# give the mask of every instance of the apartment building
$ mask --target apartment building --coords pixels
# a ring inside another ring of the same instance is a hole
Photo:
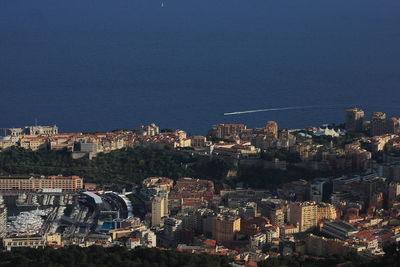
[[[66,191],[74,191],[78,190],[83,189],[84,183],[82,178],[78,176],[71,176],[67,177],[61,176],[8,176],[0,177],[0,191],[20,190],[23,191],[37,191],[45,189],[60,189]]]

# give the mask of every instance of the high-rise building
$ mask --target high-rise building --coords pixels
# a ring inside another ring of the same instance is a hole
[[[0,237],[4,237],[7,233],[7,209],[4,203],[3,197],[0,194]]]
[[[398,133],[400,125],[400,121],[399,118],[391,118],[386,120],[386,133],[395,134],[393,133]]]
[[[333,205],[325,203],[305,202],[292,202],[289,206],[290,210],[289,217],[289,223],[293,225],[299,224],[299,231],[301,232],[306,231],[313,227],[317,226],[318,222],[323,219],[330,219],[335,220],[337,215],[336,211]]]
[[[298,222],[299,224],[299,231],[305,231],[317,225],[316,214],[316,210],[314,204],[306,202],[305,203],[299,202],[293,202],[295,203],[290,203],[289,208],[290,208],[289,219],[289,223],[295,226]]]
[[[362,131],[363,126],[364,112],[363,110],[356,108],[350,108],[346,110],[346,130],[349,132],[357,132]]]
[[[169,216],[168,215],[168,193],[161,191],[160,191],[158,195],[153,198],[152,203],[151,226],[162,226],[163,224],[163,217]]]
[[[226,241],[233,241],[235,237],[235,234],[240,231],[241,219],[239,218],[227,216],[218,216],[214,218],[214,219],[212,235],[215,240],[223,242]]]
[[[387,126],[386,121],[386,114],[382,112],[373,112],[371,117],[370,130],[370,134],[373,136],[377,136],[382,135],[386,133]]]

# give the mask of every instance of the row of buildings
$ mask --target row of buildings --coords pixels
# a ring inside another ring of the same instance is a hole
[[[135,202],[133,215],[126,215],[112,220],[112,227],[102,226],[97,234],[88,235],[84,240],[78,235],[75,240],[71,233],[56,235],[50,232],[43,236],[17,237],[4,237],[3,244],[9,248],[24,246],[39,247],[52,244],[56,247],[72,244],[87,246],[94,244],[104,246],[123,245],[131,249],[140,246],[170,248],[192,252],[202,252],[232,256],[244,265],[280,255],[304,255],[323,257],[354,252],[367,257],[382,256],[382,248],[385,244],[400,240],[400,225],[394,220],[400,216],[400,183],[371,175],[370,176],[344,177],[334,179],[320,178],[308,184],[309,191],[299,185],[296,192],[290,187],[282,187],[283,194],[277,196],[267,190],[232,188],[226,187],[222,190],[217,190],[213,182],[196,178],[180,178],[175,181],[165,177],[150,177],[144,180],[141,187],[132,193],[130,199]],[[94,191],[86,193],[86,201],[103,202],[102,206],[109,206],[108,202],[115,194]],[[7,218],[7,208],[0,202],[0,218]],[[142,218],[136,217],[141,204],[146,212]],[[67,179],[73,180],[78,178],[68,177],[58,177],[61,185]],[[99,215],[105,218],[113,212],[110,210]],[[39,177],[35,179],[51,180],[57,177]],[[39,188],[30,188],[30,192],[38,192]],[[308,192],[302,198],[298,194],[303,191]],[[4,226],[5,221],[0,219],[0,228]],[[390,206],[385,205],[386,199],[390,199]],[[12,189],[27,192],[26,188]],[[59,187],[68,191],[70,187]],[[129,203],[128,199],[120,203]]]
[[[372,113],[370,121],[364,121],[364,111],[358,108],[351,108],[346,111],[346,130],[350,132],[356,132],[369,131],[371,136],[379,136],[385,134],[390,134],[399,133],[400,127],[400,122],[399,118],[387,118],[386,114],[382,112],[374,112]]]
[[[178,179],[175,184],[169,178],[155,177],[146,179],[143,186],[147,190],[140,190],[141,199],[148,199],[150,208],[146,217],[152,230],[157,234],[158,246],[179,249],[186,251],[208,252],[203,242],[213,242],[220,246],[221,251],[228,251],[234,255],[251,255],[250,259],[263,259],[280,255],[292,255],[296,254],[323,257],[354,252],[367,257],[382,256],[382,247],[386,244],[400,239],[399,231],[400,225],[392,222],[399,214],[400,188],[398,184],[376,176],[371,175],[356,177],[345,177],[334,180],[324,178],[318,179],[306,187],[298,187],[299,192],[308,192],[301,198],[289,188],[281,188],[286,193],[277,199],[271,192],[252,189],[226,189],[216,192],[210,181],[191,178]],[[384,205],[387,196],[391,202],[390,206]]]

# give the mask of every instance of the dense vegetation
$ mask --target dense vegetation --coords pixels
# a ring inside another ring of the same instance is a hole
[[[282,161],[286,161],[290,163],[294,163],[301,162],[301,159],[299,153],[295,152],[291,152],[286,150],[280,149],[268,148],[270,149],[263,150],[261,154],[261,158],[266,160],[271,161],[277,158],[278,159]]]
[[[217,158],[214,159],[202,160],[195,163],[191,165],[190,169],[192,173],[199,177],[216,181],[223,181],[227,175],[229,170],[235,167],[230,163],[224,160]]]
[[[269,169],[258,166],[242,166],[236,167],[228,161],[218,158],[195,158],[191,156],[184,156],[184,154],[166,150],[156,150],[138,147],[113,151],[109,153],[101,153],[91,160],[86,157],[79,159],[72,159],[71,154],[66,151],[54,151],[46,150],[32,151],[19,148],[11,148],[0,152],[0,174],[5,175],[9,174],[78,175],[84,178],[86,182],[92,182],[103,184],[123,186],[132,183],[140,183],[144,178],[152,176],[162,176],[174,178],[185,177],[196,177],[235,185],[238,181],[253,188],[275,189],[285,183],[300,179],[310,180],[319,177],[329,177],[335,174],[302,168],[289,165],[287,170]],[[296,153],[286,153],[268,149],[262,156],[265,161],[276,157],[296,163],[299,159]],[[227,173],[231,170],[238,171],[238,176],[234,179],[227,179]]]
[[[171,151],[163,150],[155,150],[137,147],[113,151],[105,154],[101,153],[91,160],[86,157],[79,159],[72,159],[71,154],[66,151],[54,151],[46,150],[32,151],[19,148],[11,148],[0,152],[0,175],[16,174],[67,175],[78,175],[84,178],[86,182],[122,186],[134,183],[139,183],[145,178],[152,176],[162,176],[174,178],[185,177],[195,177],[212,180],[216,182],[223,182],[233,185],[237,182],[241,182],[245,185],[255,188],[275,189],[284,183],[300,179],[308,180],[322,176],[327,177],[327,173],[291,166],[285,171],[252,166],[241,166],[237,169],[231,162],[218,158],[196,158]],[[226,179],[227,173],[231,170],[237,170],[239,176],[235,179]]]
[[[195,254],[180,252],[172,250],[164,250],[145,248],[137,248],[130,251],[123,247],[116,247],[106,248],[95,246],[84,248],[73,246],[68,247],[55,250],[51,248],[39,249],[21,249],[10,252],[0,252],[0,266],[15,267],[23,266],[27,267],[52,266],[86,266],[107,267],[105,266],[160,267],[223,267],[230,266],[232,259],[225,256],[220,256],[204,254]],[[386,254],[382,257],[371,260],[363,258],[356,254],[351,254],[320,259],[300,256],[286,256],[275,258],[270,258],[264,261],[257,263],[259,267],[321,267],[336,266],[357,267],[365,266],[370,267],[381,266],[390,267],[399,266],[400,252],[400,248],[399,244],[392,244],[384,248]]]
[[[310,180],[320,177],[329,177],[333,175],[333,173],[323,171],[319,171],[308,169],[298,167],[289,165],[286,170],[274,169],[266,169],[266,168],[251,166],[253,167],[242,167],[239,169],[239,173],[237,181],[241,182],[253,188],[275,189],[285,183],[291,182],[299,179]]]
[[[151,176],[165,176],[175,178],[190,175],[181,165],[191,160],[178,155],[173,155],[168,152],[141,148],[116,150],[106,154],[101,153],[90,161],[88,158],[72,159],[70,153],[63,151],[57,151],[41,150],[35,152],[18,148],[11,148],[0,153],[0,172],[3,174],[32,174],[55,175],[59,174],[68,175],[78,175],[85,178],[86,181],[105,184],[109,183],[124,182],[132,182],[137,183],[142,181],[142,179]]]
[[[93,246],[86,248],[82,248],[74,246],[68,247],[56,250],[50,248],[40,249],[23,249],[10,252],[4,252],[0,253],[0,266],[4,266],[17,267],[22,266],[26,267],[57,266],[66,266],[70,267],[81,266],[91,267],[90,266],[102,267],[111,266],[115,267],[120,266],[143,267],[196,267],[200,266],[209,267],[222,267],[229,266],[230,259],[228,257],[203,254],[195,254],[179,252],[171,250],[164,250],[145,248],[137,248],[130,251],[122,247],[105,248],[97,246]]]
[[[356,254],[340,255],[333,256],[325,259],[316,259],[308,257],[293,256],[289,257],[289,256],[275,258],[271,258],[259,263],[257,267],[280,267],[284,266],[297,267],[326,267],[331,266],[354,267],[373,267],[380,266],[391,267],[400,266],[400,244],[392,244],[384,248],[385,254],[384,256],[372,260],[368,260]]]

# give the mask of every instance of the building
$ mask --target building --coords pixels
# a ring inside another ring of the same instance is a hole
[[[317,221],[315,205],[312,204],[307,202],[304,203],[300,202],[289,203],[290,214],[289,215],[289,223],[294,225],[299,224],[300,231],[305,231],[317,225]]]
[[[129,249],[133,249],[137,247],[141,246],[141,242],[140,238],[129,238],[127,242],[127,246]]]
[[[265,201],[262,201],[261,208],[261,212],[262,216],[266,216],[270,219],[270,223],[275,226],[283,226],[285,222],[285,216],[284,205],[279,201],[275,199],[269,199]]]
[[[150,178],[146,178],[142,183],[144,187],[149,188],[154,188],[160,191],[164,191],[169,193],[170,191],[173,186],[173,180],[168,178],[162,177],[148,177]]]
[[[241,218],[252,217],[256,217],[257,215],[257,204],[254,202],[245,202],[244,205],[238,208],[239,214],[239,215]]]
[[[363,126],[364,112],[363,110],[356,108],[350,108],[346,110],[346,122],[345,127],[346,125],[346,131],[351,132],[358,132],[362,131]]]
[[[289,204],[290,213],[289,211],[289,223],[293,225],[299,224],[299,231],[302,232],[306,231],[316,226],[320,220],[325,219],[332,219],[332,220],[336,219],[336,211],[333,205],[325,203],[305,202],[293,202]]]
[[[232,138],[239,135],[241,133],[246,129],[246,126],[242,124],[217,124],[219,125],[214,125],[210,131],[209,130],[209,134],[212,138],[227,139]]]
[[[299,224],[295,225],[286,225],[282,227],[281,228],[281,232],[280,230],[281,235],[285,237],[285,236],[292,235],[298,233],[299,233]]]
[[[71,176],[65,177],[60,175],[58,176],[4,176],[0,177],[0,191],[9,191],[13,190],[30,191],[40,191],[46,189],[60,189],[64,191],[74,191],[79,190],[84,188],[83,179],[78,176]]]
[[[386,120],[386,114],[382,112],[373,112],[371,118],[370,128],[370,132],[371,136],[377,136],[385,134],[386,132],[387,125]]]
[[[399,118],[391,118],[386,120],[386,133],[392,134],[397,133],[398,133],[400,125],[400,121]]]
[[[172,241],[173,241],[177,240],[177,236],[178,232],[182,227],[182,220],[173,218],[166,218],[164,221],[164,236],[167,240]]]
[[[329,199],[332,192],[332,184],[328,178],[319,178],[321,179],[314,180],[310,185],[310,200],[316,202],[327,202]]]
[[[250,249],[254,250],[258,250],[263,248],[267,242],[267,237],[265,233],[259,233],[252,236],[250,236],[249,241],[250,241],[249,243]]]
[[[265,232],[266,234],[267,243],[273,243],[271,242],[275,239],[278,239],[280,236],[280,228],[276,226],[271,226],[267,228]]]
[[[10,251],[17,248],[44,248],[46,245],[46,240],[44,236],[15,236],[13,237],[8,237],[3,239],[3,246],[5,250]]]
[[[32,151],[36,151],[42,148],[46,148],[47,147],[47,143],[48,141],[46,137],[41,137],[28,135],[26,136],[22,136],[19,141],[20,148],[21,147],[25,149],[31,149]]]
[[[48,135],[53,134],[58,134],[58,127],[55,125],[51,126],[26,126],[23,128],[10,128],[6,129],[6,135],[14,136],[31,135],[44,135],[44,134]]]
[[[398,197],[400,194],[400,182],[396,182],[394,181],[390,183],[389,182],[388,189],[388,201],[389,207],[392,206],[393,203],[397,201]]]
[[[62,241],[61,234],[57,233],[53,233],[46,235],[46,241],[47,245],[52,246],[61,246],[63,245]]]
[[[4,237],[7,233],[7,208],[4,203],[3,197],[0,194],[0,237]]]
[[[243,234],[247,236],[251,236],[264,231],[270,224],[268,219],[264,217],[249,217],[245,218],[241,218],[240,226],[240,230],[241,234]]]
[[[306,239],[306,250],[308,254],[316,256],[322,256],[327,257],[325,256],[340,255],[345,255],[351,252],[358,252],[366,248],[364,247],[359,247],[350,245],[347,243],[338,239],[333,239],[322,237],[317,236],[309,234]]]
[[[135,232],[134,235],[136,238],[140,238],[140,240],[141,246],[148,247],[156,247],[157,245],[157,240],[156,236],[154,232],[148,229],[144,229],[146,230],[140,230]]]
[[[343,240],[347,240],[351,235],[355,234],[359,231],[352,226],[352,225],[342,222],[337,222],[331,221],[333,222],[325,222],[321,230],[321,232],[326,234],[334,238],[337,238]]]
[[[273,121],[267,121],[265,126],[264,131],[266,133],[268,137],[276,139],[277,137],[278,139],[278,126],[277,122]]]
[[[168,193],[161,191],[158,195],[153,198],[152,203],[151,224],[152,227],[158,226],[162,226],[163,224],[163,218],[167,216],[168,216]]]
[[[145,125],[140,126],[139,133],[140,134],[146,136],[154,136],[159,134],[160,132],[159,127],[153,123],[152,123],[149,125],[143,126]]]
[[[207,142],[206,137],[202,136],[192,136],[191,139],[191,146],[195,148],[202,148],[206,146]]]
[[[233,241],[235,238],[236,233],[240,231],[241,229],[241,219],[239,218],[228,216],[218,216],[214,218],[212,234],[212,235],[214,239],[221,242],[228,241]]]

